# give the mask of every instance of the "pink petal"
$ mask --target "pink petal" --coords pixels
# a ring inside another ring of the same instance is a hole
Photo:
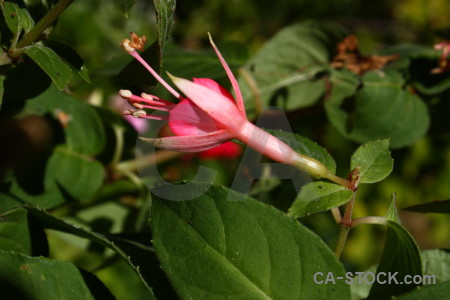
[[[210,34],[208,32],[210,42],[224,69],[231,83],[236,96],[237,107],[238,107],[244,117],[246,116],[245,108],[241,91],[240,90],[239,86],[236,79],[230,69],[228,65],[223,57],[214,43]]]
[[[233,131],[238,131],[247,120],[239,111],[236,105],[223,95],[216,92],[204,86],[185,79],[175,77],[169,74],[169,75],[174,83],[189,99],[191,101],[218,123],[222,125],[221,128],[227,128]]]
[[[175,135],[180,136],[185,136],[202,135],[219,130],[220,125],[215,122],[208,114],[203,111],[194,104],[187,99],[184,99],[178,104],[170,111],[169,120],[168,124],[171,129]]]
[[[229,91],[220,85],[215,81],[211,79],[207,78],[193,78],[193,82],[199,84],[208,88],[221,94],[229,99],[234,103],[235,101],[233,97]]]
[[[159,148],[163,148],[163,149],[181,152],[199,152],[207,150],[218,146],[228,141],[234,137],[228,131],[224,130],[220,130],[205,135],[191,136],[175,136],[159,138],[145,138],[141,137],[140,139],[144,141],[148,142],[154,145]]]
[[[204,159],[211,158],[225,158],[232,159],[236,158],[241,154],[242,150],[241,146],[231,141],[230,141],[221,145],[199,153],[200,157]]]

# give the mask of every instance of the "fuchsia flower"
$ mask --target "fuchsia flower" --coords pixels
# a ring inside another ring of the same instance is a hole
[[[235,78],[226,62],[210,37],[210,42],[224,69],[230,81],[235,94],[235,98],[224,88],[214,81],[207,78],[195,78],[191,81],[169,75],[174,84],[186,96],[183,97],[161,78],[142,58],[135,50],[144,48],[139,38],[132,33],[132,41],[127,39],[121,42],[122,47],[145,67],[173,96],[179,100],[178,104],[172,103],[153,95],[145,94],[139,96],[133,95],[129,90],[121,90],[119,94],[138,110],[129,110],[125,112],[135,117],[167,121],[175,136],[156,138],[141,138],[161,148],[175,151],[188,152],[200,152],[213,148],[233,139],[237,139],[257,151],[275,161],[290,164],[317,177],[324,177],[353,189],[351,182],[331,174],[325,166],[315,159],[299,154],[282,141],[248,121],[241,92]],[[143,109],[151,109],[166,112],[169,115],[161,115],[149,114]]]

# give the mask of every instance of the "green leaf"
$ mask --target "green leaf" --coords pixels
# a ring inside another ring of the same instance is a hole
[[[27,9],[23,8],[21,9],[20,10],[20,22],[22,27],[26,34],[27,33],[34,27],[34,21]]]
[[[89,77],[88,71],[85,65],[83,60],[75,50],[68,46],[64,44],[57,41],[49,40],[48,39],[42,43],[46,46],[51,49],[71,67],[73,73],[78,74],[84,81],[88,83],[90,82]]]
[[[93,155],[100,153],[103,149],[105,145],[106,139],[103,125],[99,116],[95,109],[88,104],[72,97],[58,90],[52,86],[40,95],[27,103],[27,110],[35,113],[42,114],[48,113],[52,115],[57,119],[63,118],[66,119],[64,125],[65,127],[66,143],[69,149],[80,154]]]
[[[319,181],[309,183],[302,187],[302,189],[294,201],[287,214],[292,217],[299,218],[307,215],[339,206],[349,201],[353,197],[353,192],[340,185]]]
[[[102,185],[105,175],[103,165],[99,162],[94,160],[90,157],[81,155],[68,149],[64,146],[60,146],[55,149],[53,154],[50,158],[48,162],[46,171],[52,176],[46,180],[56,180],[74,199],[85,200],[91,198]]]
[[[27,211],[24,209],[16,209],[0,215],[0,250],[11,251],[31,255],[31,241],[30,234],[28,228],[28,224]]]
[[[442,250],[435,249],[433,250],[426,250],[421,252],[422,267],[424,275],[429,275],[434,276],[437,282],[450,281],[450,253]]]
[[[432,201],[415,205],[403,208],[402,209],[402,210],[406,210],[425,213],[445,213],[449,214],[450,212],[450,199],[448,200],[436,201]]]
[[[64,89],[72,78],[72,70],[70,66],[50,48],[40,45],[32,45],[23,48],[24,53],[31,58],[34,62],[40,66],[53,81],[60,90]]]
[[[358,176],[357,183],[373,183],[381,181],[391,173],[393,169],[393,160],[390,154],[389,147],[389,140],[380,140],[376,141],[373,141],[360,146],[353,154],[351,158],[351,170],[358,169],[357,176]]]
[[[329,22],[319,21],[321,22],[306,22],[287,27],[279,32],[259,50],[257,54],[246,64],[239,80],[247,111],[251,118],[258,113],[259,108],[255,107],[255,98],[262,107],[275,105],[281,106],[286,110],[293,110],[312,105],[320,99],[325,93],[325,83],[321,80],[316,80],[315,77],[318,73],[326,70],[336,48],[336,44],[344,38],[347,34],[345,30],[337,24]]]
[[[58,299],[69,299],[73,300],[78,299],[82,300],[93,299],[115,299],[97,278],[89,274],[83,273],[74,265],[69,262],[60,261],[49,259],[42,257],[32,257],[22,254],[0,250],[0,284],[2,287],[2,292],[12,299],[43,299],[47,300]]]
[[[372,71],[366,73],[363,77],[363,87],[357,91],[353,97],[352,92],[356,82],[347,73],[348,80],[342,80],[343,74],[339,74],[339,78],[331,77],[332,89],[330,96],[325,105],[328,118],[341,134],[348,138],[357,142],[362,143],[377,139],[390,139],[391,147],[401,147],[411,144],[423,136],[429,127],[429,118],[426,106],[418,96],[403,88],[404,80],[399,72],[387,71],[381,75]],[[349,87],[348,82],[354,82]],[[332,92],[336,87],[338,92]],[[343,83],[346,87],[340,87]]]
[[[414,288],[418,284],[406,284],[403,280],[406,275],[414,277],[416,275],[422,275],[422,265],[418,247],[410,233],[398,222],[397,212],[395,206],[395,197],[394,197],[388,213],[386,217],[389,219],[385,242],[385,246],[376,273],[384,272],[393,274],[398,271],[396,277],[398,284],[393,281],[387,285],[376,281],[371,288],[368,299],[388,299],[392,296],[398,295],[406,292]]]
[[[121,2],[120,7],[122,11],[126,18],[127,16],[128,18],[128,13],[129,11],[134,5],[136,1],[134,0],[121,0]]]
[[[447,299],[449,295],[450,287],[450,281],[442,282],[434,285],[430,285],[419,287],[415,290],[401,296],[395,299],[402,300],[412,300],[435,299]]]
[[[151,222],[153,233],[153,244],[162,267],[181,299],[348,299],[350,294],[348,285],[342,282],[330,285],[317,285],[313,280],[315,272],[331,272],[336,276],[344,276],[344,268],[321,239],[296,221],[271,207],[221,186],[196,183],[192,183],[185,187],[184,196],[204,191],[202,195],[190,201],[172,201],[180,197],[179,191],[170,184],[161,185],[152,190],[153,205]]]
[[[16,4],[11,2],[4,2],[2,5],[3,14],[6,24],[11,32],[15,35],[19,34],[22,28],[21,23],[22,14],[21,11],[20,7]]]
[[[151,286],[154,279],[152,276],[159,275],[157,269],[150,269],[149,261],[152,257],[153,250],[147,245],[130,242],[124,239],[114,239],[110,236],[106,236],[100,233],[94,232],[82,227],[73,225],[63,220],[57,218],[41,210],[30,207],[25,207],[29,212],[43,227],[73,234],[80,237],[85,238],[105,247],[107,247],[116,252],[120,257],[126,261],[133,270],[137,273],[139,277],[150,292],[149,299],[154,299]]]
[[[44,230],[40,225],[36,223],[34,219],[28,215],[27,210],[23,208],[17,208],[0,215],[0,250],[11,251],[35,256],[40,255],[48,255],[49,249],[47,239]]]
[[[325,148],[321,147],[321,146],[305,137],[301,136],[297,134],[287,132],[279,130],[266,130],[270,133],[280,139],[289,146],[297,152],[303,155],[311,157],[317,160],[325,165],[332,174],[335,174],[336,170],[336,164],[334,160]]]
[[[158,41],[160,52],[160,60],[161,62],[164,49],[165,42],[168,38],[172,27],[174,22],[174,18],[173,18],[175,10],[176,4],[176,0],[153,0],[156,12],[157,24],[157,31]]]

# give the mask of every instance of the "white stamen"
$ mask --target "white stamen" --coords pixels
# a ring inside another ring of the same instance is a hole
[[[120,89],[119,94],[122,98],[128,99],[132,96],[132,92],[128,90],[121,90]]]

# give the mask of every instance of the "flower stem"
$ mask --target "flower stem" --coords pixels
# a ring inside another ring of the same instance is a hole
[[[40,36],[59,16],[74,0],[61,0],[55,4],[33,28],[18,42],[16,48],[22,48],[30,45],[37,40]]]
[[[343,178],[337,176],[331,173],[329,173],[325,175],[324,178],[328,179],[331,181],[341,185],[351,190],[355,190],[355,185],[350,181]]]

